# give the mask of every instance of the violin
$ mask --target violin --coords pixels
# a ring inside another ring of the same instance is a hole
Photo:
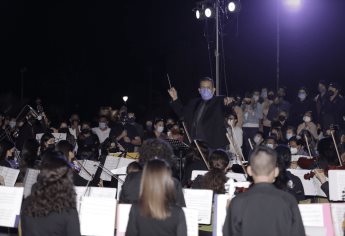
[[[298,166],[302,168],[303,169],[309,169],[314,168],[317,162],[317,158],[315,157],[310,158],[304,157],[300,157],[297,162]]]
[[[331,170],[345,170],[345,165],[339,166],[335,166],[329,165],[324,171],[325,175],[328,176],[328,171]],[[304,175],[304,179],[309,180],[315,176],[315,172],[314,171],[310,171],[312,172],[307,173]]]

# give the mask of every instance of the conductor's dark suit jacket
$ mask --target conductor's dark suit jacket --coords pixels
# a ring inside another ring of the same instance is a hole
[[[225,115],[224,96],[215,96],[206,103],[204,114],[201,118],[199,128],[201,127],[203,132],[205,141],[210,148],[215,149],[220,148],[224,148],[228,143],[226,136]],[[201,98],[194,98],[184,107],[179,99],[171,102],[171,107],[181,120],[184,120],[186,124],[188,132],[191,134],[193,122],[196,118],[197,114],[197,110],[199,106],[203,101]],[[193,139],[196,137],[190,137]]]

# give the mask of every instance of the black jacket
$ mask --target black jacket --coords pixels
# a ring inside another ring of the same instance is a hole
[[[139,199],[140,185],[142,174],[142,172],[135,172],[127,175],[126,179],[122,187],[122,189],[120,195],[120,200],[119,198],[120,203],[125,203],[130,204],[137,203],[138,199]],[[174,177],[173,181],[174,180],[176,191],[176,204],[181,207],[185,207],[186,206],[182,189],[181,184]]]
[[[226,136],[226,129],[224,120],[225,116],[226,107],[224,105],[224,96],[214,96],[213,98],[206,102],[205,108],[202,116],[199,121],[198,128],[201,129],[204,136],[204,140],[210,148],[215,149],[220,148],[224,148],[228,143]],[[200,105],[203,101],[201,98],[195,98],[189,102],[186,106],[183,106],[180,100],[178,99],[175,101],[171,102],[171,106],[174,111],[180,119],[185,121],[188,131],[191,135],[191,138],[194,139],[192,129],[194,121],[195,122],[198,109]]]

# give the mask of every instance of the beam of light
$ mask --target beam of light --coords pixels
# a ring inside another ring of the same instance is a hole
[[[196,13],[196,18],[199,19],[200,19],[200,11],[198,10],[196,10],[195,15]]]
[[[290,8],[291,9],[296,10],[300,8],[301,6],[301,2],[302,4],[301,0],[284,0],[284,2],[285,6]]]

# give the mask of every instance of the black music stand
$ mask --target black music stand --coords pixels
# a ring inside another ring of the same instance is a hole
[[[189,146],[185,143],[178,140],[172,139],[165,139],[172,147],[174,151],[174,152],[176,156],[176,152],[179,159],[179,176],[181,182],[182,180],[182,162],[185,151],[189,149]]]

